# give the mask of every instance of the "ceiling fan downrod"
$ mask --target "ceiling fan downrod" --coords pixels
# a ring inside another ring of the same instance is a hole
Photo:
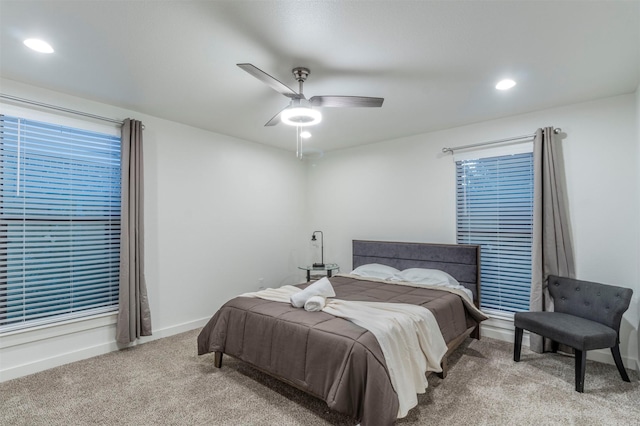
[[[310,73],[310,70],[307,68],[301,67],[297,67],[292,70],[295,79],[299,82],[299,95],[303,98],[304,98],[303,91],[303,84],[306,80]]]

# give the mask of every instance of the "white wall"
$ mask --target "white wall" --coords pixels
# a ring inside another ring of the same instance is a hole
[[[325,260],[339,262],[344,272],[351,268],[351,239],[362,239],[455,243],[455,166],[451,156],[442,154],[442,148],[529,134],[544,126],[561,127],[566,136],[562,142],[565,161],[569,203],[578,278],[609,283],[632,288],[639,294],[640,214],[639,140],[636,122],[638,118],[636,95],[632,94],[557,108],[364,146],[329,153],[309,171],[310,225],[325,232]],[[638,357],[638,297],[624,318],[621,333],[623,357],[633,368]],[[604,351],[600,356],[609,362],[611,355]],[[511,340],[512,327],[503,337]],[[332,201],[326,202],[329,193]]]
[[[294,153],[240,140],[130,111],[20,84],[9,80],[0,80],[0,88],[3,93],[122,120],[129,117],[141,120],[144,124],[145,209],[146,277],[152,315],[153,338],[141,339],[145,341],[200,327],[228,299],[240,293],[257,289],[258,285],[275,286],[299,282],[303,274],[296,267],[301,260],[297,257],[306,247],[305,164],[297,160]],[[0,381],[117,349],[113,314],[99,318],[0,336]]]

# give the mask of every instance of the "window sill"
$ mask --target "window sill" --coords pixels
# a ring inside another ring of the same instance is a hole
[[[57,337],[112,325],[116,323],[117,317],[117,312],[106,312],[108,313],[99,314],[89,317],[79,318],[56,323],[48,324],[30,328],[7,332],[0,335],[0,349],[2,349]]]

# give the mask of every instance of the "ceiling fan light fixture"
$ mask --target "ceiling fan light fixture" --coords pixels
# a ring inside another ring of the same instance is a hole
[[[287,125],[303,127],[308,126],[315,125],[321,122],[322,118],[320,111],[307,107],[295,106],[297,107],[286,108],[281,114],[281,121]]]

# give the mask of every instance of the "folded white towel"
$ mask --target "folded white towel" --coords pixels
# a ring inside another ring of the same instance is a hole
[[[308,299],[313,296],[334,297],[335,293],[333,288],[329,280],[325,276],[303,290],[295,294],[293,294],[290,298],[291,305],[297,308],[302,308],[305,304]]]
[[[325,307],[326,303],[326,298],[322,296],[317,295],[311,297],[305,302],[304,307],[305,310],[311,312],[315,312],[320,311]]]

